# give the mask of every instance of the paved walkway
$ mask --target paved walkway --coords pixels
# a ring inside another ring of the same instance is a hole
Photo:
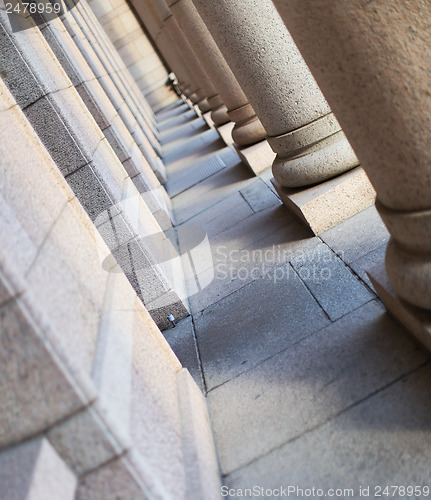
[[[180,192],[172,198],[177,224],[200,226],[207,232],[213,253],[214,277],[212,283],[190,299],[192,315],[164,334],[183,363],[188,368],[207,396],[224,484],[232,489],[231,498],[242,495],[249,498],[265,489],[274,489],[273,494],[290,492],[290,498],[307,497],[306,488],[316,488],[314,498],[335,495],[342,498],[362,498],[370,485],[369,498],[379,498],[379,487],[431,486],[431,367],[427,357],[385,311],[372,288],[364,270],[383,260],[388,234],[373,206],[315,238],[279,201],[270,184],[270,169],[258,177],[252,176],[236,155],[201,118],[180,102],[159,114],[168,172],[168,185]],[[392,489],[381,491],[383,498],[427,498],[426,490]],[[193,180],[196,170],[216,160],[218,166],[208,178]],[[272,498],[269,490],[260,498]]]

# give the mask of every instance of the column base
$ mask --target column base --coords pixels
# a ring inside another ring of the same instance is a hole
[[[377,266],[367,273],[381,300],[389,313],[393,316],[407,329],[409,334],[423,347],[431,352],[431,312],[417,307],[408,303],[396,295],[387,275],[384,262]]]
[[[225,124],[218,127],[217,126],[217,131],[222,139],[225,143],[227,146],[231,146],[235,143],[232,137],[232,131],[235,125],[235,123],[233,122],[229,122]]]
[[[323,183],[309,187],[294,189],[281,186],[275,179],[270,179],[282,202],[316,235],[320,234],[350,217],[370,206],[375,202],[375,191],[361,166]]]
[[[210,109],[212,109],[206,98],[197,103],[197,107],[199,108],[202,113],[205,113],[212,110]]]
[[[271,167],[276,157],[276,155],[271,148],[269,144],[266,140],[264,140],[250,146],[240,146],[235,143],[233,145],[244,164],[249,167],[252,172],[256,175],[258,175],[267,169]]]
[[[201,115],[202,117],[210,129],[211,128],[215,128],[215,125],[211,117],[211,111],[209,111]]]

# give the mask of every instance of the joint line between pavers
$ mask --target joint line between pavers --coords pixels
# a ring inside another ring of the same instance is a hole
[[[198,364],[201,377],[203,385],[205,397],[208,393],[208,392],[206,380],[203,365],[200,351],[196,332],[196,327],[193,314],[191,314],[192,322],[192,331],[195,349],[198,361]]]
[[[324,315],[333,323],[339,319],[339,318],[332,320],[329,315],[319,301],[313,292],[304,280],[303,280],[290,261],[289,260],[289,265],[302,284],[304,285],[306,289],[310,294],[317,304],[319,308],[323,311]]]
[[[238,192],[240,195],[244,200],[251,210],[252,210],[253,214],[256,213],[257,213],[253,208],[244,195],[240,189]]]

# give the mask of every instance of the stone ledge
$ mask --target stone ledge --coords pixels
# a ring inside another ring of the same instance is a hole
[[[282,186],[274,179],[270,179],[282,202],[316,235],[320,234],[375,203],[375,191],[362,168],[357,167],[352,170],[326,182],[313,186],[300,189],[290,189]]]
[[[241,147],[234,143],[233,145],[244,164],[249,167],[252,172],[256,175],[258,175],[267,169],[271,167],[276,157],[276,155],[271,148],[269,144],[266,140],[260,142],[251,146]]]
[[[407,330],[410,335],[423,347],[428,351],[431,351],[431,312],[414,306],[408,303],[396,295],[387,275],[384,263],[381,263],[367,273],[371,281],[384,305],[390,314],[398,320]]]

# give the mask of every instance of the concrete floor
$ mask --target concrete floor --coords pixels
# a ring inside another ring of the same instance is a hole
[[[217,133],[181,101],[159,114],[169,182],[173,186],[179,179],[186,187],[188,174],[216,156],[223,159],[225,168],[172,197],[177,224],[199,226],[207,232],[213,259],[195,276],[198,281],[214,269],[213,281],[190,299],[192,315],[164,334],[176,353],[206,394],[224,483],[230,490],[230,497],[269,498],[285,495],[294,498],[335,496],[339,498],[426,498],[431,476],[431,366],[428,358],[407,335],[403,328],[386,313],[364,272],[383,260],[388,234],[373,206],[316,238],[280,203],[270,183],[270,168],[259,177],[252,176],[233,151],[220,140]]]

